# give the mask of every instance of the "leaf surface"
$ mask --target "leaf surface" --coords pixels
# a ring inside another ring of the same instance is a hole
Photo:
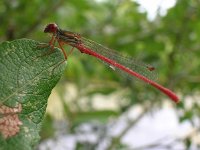
[[[60,50],[55,48],[53,52],[49,54],[50,48],[43,45],[39,45],[39,42],[27,39],[21,39],[10,42],[4,42],[0,44],[0,145],[0,149],[7,150],[28,150],[33,148],[37,143],[39,139],[39,133],[44,114],[47,106],[47,101],[51,91],[59,80],[63,72],[65,67],[64,58]]]

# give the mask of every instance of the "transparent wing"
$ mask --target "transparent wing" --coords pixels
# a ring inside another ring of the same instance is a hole
[[[145,64],[131,57],[127,56],[125,56],[121,54],[116,51],[103,46],[103,45],[97,43],[91,40],[81,37],[81,40],[85,47],[86,47],[93,51],[115,61],[120,64],[142,75],[152,80],[156,80],[157,78],[156,72],[154,68],[150,65]],[[133,78],[133,76],[127,73],[122,71],[122,70],[110,65],[109,63],[105,62],[103,63],[105,63],[112,69],[129,78]]]

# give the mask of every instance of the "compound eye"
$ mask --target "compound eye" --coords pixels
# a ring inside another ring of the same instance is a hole
[[[55,33],[57,30],[58,26],[54,23],[52,24],[48,24],[44,30],[45,33]]]
[[[51,31],[55,32],[57,29],[57,25],[56,24],[52,24],[51,27]]]
[[[55,31],[55,26],[53,24],[51,27],[52,32],[54,29]]]

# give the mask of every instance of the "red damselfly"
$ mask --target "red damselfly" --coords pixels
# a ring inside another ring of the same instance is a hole
[[[113,50],[103,46],[91,40],[87,39],[83,37],[79,34],[72,32],[60,29],[55,23],[50,23],[52,24],[48,24],[44,30],[45,33],[51,33],[52,37],[49,43],[50,47],[51,45],[51,50],[53,50],[56,40],[64,55],[66,61],[67,55],[64,49],[63,50],[63,45],[66,44],[72,46],[72,48],[69,54],[73,51],[74,47],[78,49],[81,53],[84,53],[95,57],[107,63],[113,70],[117,69],[127,74],[128,76],[135,77],[151,85],[167,95],[167,96],[173,100],[173,101],[178,102],[179,100],[175,93],[152,80],[150,79],[154,76],[153,72],[155,68],[151,66],[139,63],[130,57],[125,57],[117,52]]]

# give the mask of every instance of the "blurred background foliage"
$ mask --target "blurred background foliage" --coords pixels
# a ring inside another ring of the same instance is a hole
[[[29,38],[43,42],[46,42],[51,38],[43,33],[44,26],[51,22],[55,22],[62,28],[71,31],[77,32],[86,37],[120,52],[152,65],[156,68],[156,73],[158,77],[157,81],[161,84],[173,90],[179,95],[181,102],[177,105],[171,104],[177,112],[180,122],[189,121],[199,133],[200,125],[194,122],[199,121],[200,107],[199,99],[200,79],[200,20],[200,0],[177,0],[175,6],[169,9],[165,16],[161,16],[158,8],[155,20],[149,20],[146,13],[140,11],[139,6],[135,1],[129,0],[106,0],[102,1],[78,0],[42,0],[34,0],[30,1],[24,0],[0,0],[0,41],[12,40],[20,38]],[[164,95],[153,88],[138,81],[119,76],[114,71],[95,59],[82,54],[77,49],[68,59],[68,65],[64,75],[53,92],[51,97],[53,106],[60,101],[60,106],[55,108],[53,113],[47,113],[41,134],[43,140],[50,137],[55,136],[55,122],[60,122],[57,120],[65,120],[67,125],[64,126],[66,133],[75,134],[78,127],[87,122],[98,122],[99,128],[105,131],[105,127],[112,120],[116,120],[121,116],[125,114],[134,106],[139,105],[145,108],[145,113],[159,109],[163,106],[163,102],[169,99]],[[128,130],[117,137],[111,138],[110,145],[107,149],[121,149],[124,145],[119,140]],[[93,149],[99,143],[94,144],[81,142],[76,145],[76,149]],[[189,149],[193,141],[191,136],[182,140]],[[60,110],[63,117],[55,117]],[[104,105],[110,103],[107,101],[112,101],[112,107]],[[71,47],[65,46],[66,50],[69,51]],[[130,121],[130,127],[136,123]],[[103,100],[105,104],[101,105]]]

